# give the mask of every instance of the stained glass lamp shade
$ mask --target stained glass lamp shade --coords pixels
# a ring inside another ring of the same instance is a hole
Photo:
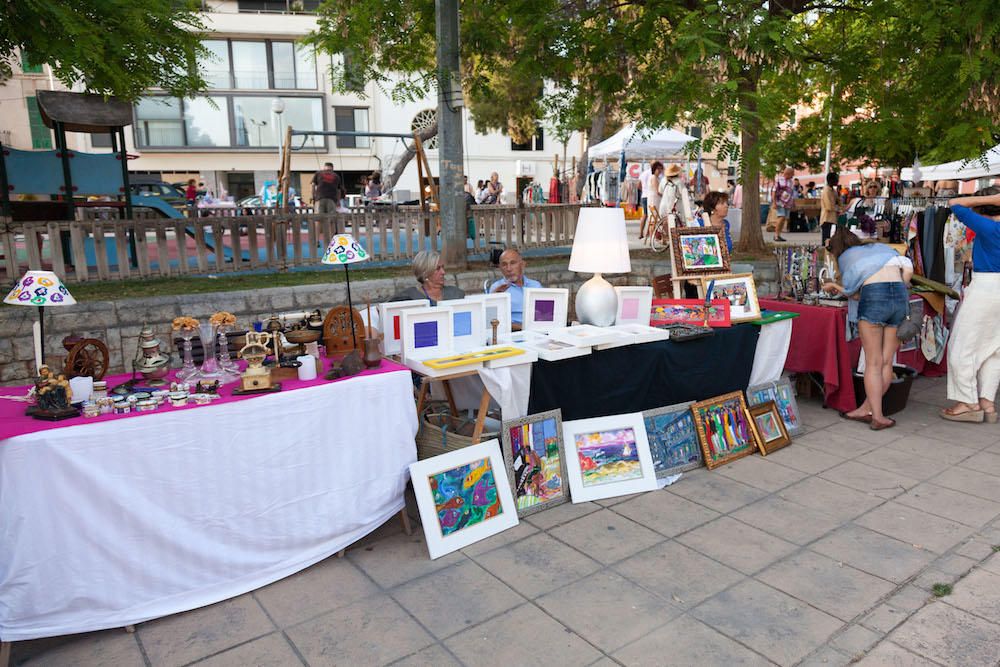
[[[77,304],[75,300],[58,276],[50,271],[28,270],[18,281],[4,299],[4,304],[39,307],[39,338],[35,341],[36,357],[36,365],[44,364],[44,325],[43,308],[49,306],[65,306]]]
[[[343,265],[345,272],[347,294],[349,307],[353,309],[351,296],[348,265],[368,261],[370,256],[360,243],[354,239],[351,234],[343,233],[335,235],[327,247],[322,260],[322,264],[335,265]],[[351,318],[352,337],[355,347],[357,346],[353,314]]]

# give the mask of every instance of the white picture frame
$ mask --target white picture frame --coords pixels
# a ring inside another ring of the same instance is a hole
[[[484,324],[486,336],[482,344],[492,344],[492,329],[491,320],[495,317],[499,322],[497,333],[497,343],[508,343],[512,341],[512,320],[510,294],[506,292],[498,293],[476,294],[467,295],[465,299],[484,302]]]
[[[649,326],[653,296],[653,288],[648,286],[614,286],[618,299],[618,304],[615,325],[636,324]]]
[[[546,333],[567,327],[569,290],[565,288],[524,288],[524,302],[522,318],[522,329],[528,331],[540,331]]]
[[[648,443],[643,414],[639,412],[612,416],[575,420],[563,423],[563,431],[567,470],[573,504],[649,491],[657,489],[656,475]]]
[[[589,355],[593,349],[588,346],[579,346],[558,341],[541,332],[528,331],[514,332],[515,344],[533,352],[538,358],[544,361],[557,361],[570,358]]]
[[[435,307],[413,308],[402,311],[402,325],[401,329],[402,349],[401,359],[405,365],[421,374],[433,377],[437,377],[456,372],[452,370],[444,371],[431,368],[421,363],[426,360],[453,355],[452,338],[452,310],[447,307],[433,306]],[[483,365],[480,363],[467,366],[461,370],[476,370]]]
[[[712,300],[725,299],[730,302],[730,320],[733,324],[752,321],[760,319],[761,313],[753,273],[742,273],[713,277],[702,277],[698,290],[699,297],[704,298],[708,286],[714,281]],[[726,294],[727,290],[739,290],[739,294]]]
[[[430,559],[435,559],[518,525],[518,515],[498,438],[409,464],[409,469]],[[459,522],[469,522],[473,519],[454,508],[438,509],[457,498],[464,501],[456,504],[467,508],[474,506],[472,500],[477,495],[486,495],[487,501],[496,500],[483,512],[473,510],[472,517],[488,513],[495,503],[499,509],[491,516],[481,516],[477,522],[456,527]],[[464,492],[459,484],[455,494],[447,499],[440,495],[435,499],[432,478],[440,489],[440,481],[451,477],[470,478],[478,472],[478,476]],[[487,475],[493,476],[485,491],[478,486]],[[489,468],[483,472],[481,463]]]
[[[455,299],[438,301],[438,307],[449,307],[452,311],[452,342],[454,353],[460,353],[475,350],[482,348],[485,335],[485,305],[481,300]]]
[[[600,350],[631,344],[639,344],[669,339],[669,331],[647,325],[634,323],[628,324],[614,325],[608,329],[621,333],[628,338],[628,342],[624,343],[615,342],[599,345],[596,348]]]
[[[552,330],[548,333],[549,337],[558,341],[582,347],[594,347],[605,344],[617,342],[623,340],[623,335],[609,327],[599,327],[588,324],[581,324]]]
[[[402,312],[408,309],[416,308],[429,307],[430,303],[429,299],[411,300],[379,303],[378,307],[380,331],[383,335],[383,355],[388,356],[399,356],[402,352],[402,347],[400,333],[402,326]]]

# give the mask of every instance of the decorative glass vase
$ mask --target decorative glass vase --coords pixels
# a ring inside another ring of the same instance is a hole
[[[223,374],[220,370],[216,356],[216,344],[215,327],[209,323],[204,323],[199,325],[199,333],[201,342],[203,347],[204,355],[201,367],[192,379],[195,380],[221,380]]]
[[[219,348],[218,361],[219,367],[224,371],[231,374],[239,374],[239,368],[236,362],[231,358],[227,334],[231,329],[232,325],[221,325],[217,328],[218,334],[218,344]]]
[[[183,341],[183,361],[181,369],[178,370],[175,376],[178,381],[182,382],[186,382],[197,374],[198,370],[193,361],[192,352],[192,339],[195,333],[194,329],[183,328],[179,330],[179,335]]]

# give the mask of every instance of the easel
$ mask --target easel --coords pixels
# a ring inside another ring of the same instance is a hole
[[[671,246],[669,250],[671,266],[671,281],[672,285],[671,290],[674,299],[678,299],[683,298],[683,283],[687,281],[700,281],[704,279],[712,280],[727,277],[732,274],[728,273],[713,273],[699,274],[680,277],[677,276],[676,260],[673,252],[672,237],[670,241]],[[668,228],[671,236],[676,225],[672,218],[668,218]]]

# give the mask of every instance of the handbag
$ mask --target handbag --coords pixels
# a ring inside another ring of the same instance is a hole
[[[914,339],[917,335],[921,333],[921,326],[911,318],[911,310],[907,302],[907,313],[904,320],[897,329],[897,337],[899,341],[906,343]],[[900,274],[902,280],[903,278],[903,271],[900,267]]]

